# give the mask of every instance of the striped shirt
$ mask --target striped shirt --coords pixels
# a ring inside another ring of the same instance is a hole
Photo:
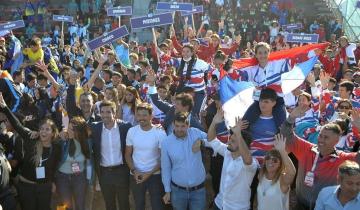
[[[273,147],[274,141],[274,137],[277,132],[277,130],[275,122],[273,118],[274,117],[264,117],[260,116],[258,120],[253,124],[250,127],[250,129],[251,135],[253,139],[250,145],[250,149],[253,157],[254,157],[261,163],[263,162],[266,152],[272,149]]]
[[[205,85],[205,81],[204,79],[205,73],[211,70],[211,65],[204,61],[198,58],[192,68],[190,79],[184,83],[185,86],[193,88],[195,92],[205,90],[206,86]],[[174,58],[169,61],[171,65],[172,65],[178,69],[181,64],[181,58]],[[186,76],[188,65],[186,61],[184,67],[183,74],[182,72],[184,78],[186,78]]]

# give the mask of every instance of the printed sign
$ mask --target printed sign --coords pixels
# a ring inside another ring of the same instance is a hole
[[[13,21],[1,24],[0,25],[0,31],[12,30],[15,29],[25,27],[25,24],[23,20],[19,20],[17,21]]]
[[[128,6],[124,7],[118,7],[108,8],[107,11],[107,15],[110,16],[119,16],[132,15],[132,8],[131,6]]]
[[[299,34],[289,33],[291,34],[287,34],[286,40],[287,42],[291,42],[308,43],[317,43],[319,38],[319,35],[317,34]]]
[[[130,21],[132,29],[151,28],[157,26],[173,24],[173,18],[172,13],[164,13],[162,14],[157,14],[149,16],[131,18]]]
[[[87,43],[88,47],[92,50],[93,50],[104,45],[112,42],[120,38],[129,34],[128,30],[127,30],[126,26],[121,26],[121,27],[104,34],[103,35],[92,40]]]
[[[296,24],[292,24],[284,25],[282,26],[284,30],[289,31],[303,28],[303,27],[302,23],[294,23]]]
[[[71,16],[55,15],[53,15],[53,21],[68,22],[73,22],[73,17]]]
[[[156,10],[176,11],[189,11],[189,12],[193,11],[193,4],[191,3],[186,3],[168,2],[157,2],[157,5]]]
[[[196,6],[192,9],[194,10],[190,12],[185,11],[181,11],[181,16],[188,16],[193,14],[202,13],[203,13],[203,7],[201,4],[200,6]]]

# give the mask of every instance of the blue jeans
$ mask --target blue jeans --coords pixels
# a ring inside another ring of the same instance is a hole
[[[192,114],[198,117],[199,117],[199,114],[203,103],[206,96],[205,92],[206,91],[203,90],[195,92],[195,95],[193,99],[194,101],[194,105],[192,109]]]
[[[174,210],[188,210],[186,209],[193,210],[205,210],[206,204],[206,191],[204,186],[203,188],[193,191],[187,191],[171,185],[171,203],[173,207]]]
[[[69,210],[73,209],[80,210],[85,210],[85,201],[86,189],[87,185],[86,174],[83,172],[79,174],[66,174],[59,172],[58,171],[56,178],[56,184],[57,190],[60,196],[62,203],[67,205]],[[74,197],[75,205],[75,209],[72,205],[72,200]]]

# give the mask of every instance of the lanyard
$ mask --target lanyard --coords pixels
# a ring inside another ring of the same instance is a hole
[[[311,169],[311,172],[314,172],[316,168],[319,156],[319,153],[317,153],[313,163],[313,165]]]
[[[42,167],[42,163],[46,161],[50,158],[52,151],[52,147],[50,147],[50,149],[48,157],[44,159],[41,157],[39,164],[39,167]]]
[[[261,86],[261,84],[265,82],[266,83],[265,86],[267,86],[267,82],[266,79],[267,81],[266,68],[265,70],[266,66],[264,69],[265,78],[261,81],[257,81],[255,80],[257,77],[258,75],[259,77],[260,67],[259,65],[254,76],[254,82],[257,83],[257,86]]]

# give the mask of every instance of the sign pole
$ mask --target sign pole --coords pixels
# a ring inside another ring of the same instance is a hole
[[[62,21],[61,32],[63,35],[64,31],[64,21]]]
[[[121,23],[121,16],[119,14],[118,19],[118,26],[120,29]]]
[[[195,27],[194,16],[195,15],[191,14],[192,22],[193,32],[194,30],[195,36],[197,32]]]
[[[157,57],[158,63],[160,66],[160,59],[158,51],[157,47],[158,48],[157,40],[155,32],[155,28],[153,26],[152,28],[153,37],[155,48],[157,49],[155,49]]]

